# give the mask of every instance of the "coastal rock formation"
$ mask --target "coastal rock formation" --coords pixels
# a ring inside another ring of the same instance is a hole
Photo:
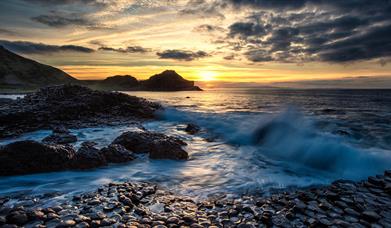
[[[48,144],[66,144],[73,143],[77,142],[77,138],[76,136],[71,134],[69,130],[64,127],[55,127],[53,130],[52,134],[46,137],[41,141]]]
[[[107,161],[105,157],[101,151],[95,147],[95,143],[93,142],[84,142],[78,150],[75,156],[72,166],[77,169],[89,169],[107,165]]]
[[[21,141],[9,144],[0,148],[0,175],[15,175],[35,173],[44,172],[57,171],[72,168],[71,163],[75,156],[76,153],[72,146],[54,145],[47,145],[33,141]]]
[[[0,225],[9,224],[6,228],[15,225],[29,227],[96,227],[100,226],[125,227],[223,227],[253,228],[258,227],[390,227],[391,221],[391,172],[387,171],[382,175],[367,178],[368,180],[359,182],[347,181],[337,181],[328,186],[287,192],[275,193],[269,196],[237,196],[233,198],[215,197],[195,201],[194,197],[177,195],[154,185],[146,183],[111,183],[101,187],[96,191],[74,196],[72,200],[66,201],[57,206],[51,207],[43,207],[39,205],[44,203],[46,199],[33,200],[25,196],[18,198],[0,198]],[[19,202],[20,207],[8,208],[7,202]]]
[[[174,137],[164,135],[164,134],[146,131],[130,131],[124,133],[113,141],[113,144],[119,144],[123,146],[127,149],[132,151],[135,153],[149,153],[149,157],[153,159],[163,159],[184,160],[188,159],[188,154],[182,147],[186,145],[186,143],[179,139]]]
[[[98,89],[108,90],[115,91],[124,91],[133,90],[139,86],[139,82],[136,78],[129,75],[118,75],[114,76],[108,77],[106,79],[97,82],[94,87]]]
[[[167,70],[159,74],[157,74],[151,77],[147,80],[141,82],[141,85],[144,90],[159,91],[201,91],[201,89],[197,86],[195,86],[193,81],[189,81],[184,79],[184,78],[174,71],[172,70]]]
[[[77,83],[78,80],[72,77],[66,73],[56,68],[46,65],[37,62],[23,57],[12,52],[0,46],[0,88],[8,89],[8,88],[31,89],[35,89],[43,86],[64,84],[65,83]]]
[[[116,144],[112,144],[108,146],[101,149],[101,151],[105,157],[108,163],[121,163],[131,161],[135,159],[132,152],[128,150],[124,147],[122,145]]]
[[[105,166],[109,163],[122,163],[134,160],[131,152],[119,145],[111,145],[100,150],[95,147],[95,143],[91,142],[84,142],[77,151],[70,145],[57,145],[51,144],[49,145],[30,140],[26,141],[20,141],[9,144],[0,148],[0,176],[16,175],[37,173],[75,169],[90,169]]]
[[[161,108],[159,104],[146,101],[147,100],[119,93],[96,91],[81,86],[71,85],[63,85],[43,88],[36,92],[25,96],[24,98],[3,106],[0,110],[0,137],[14,136],[27,131],[49,128],[54,125],[65,125],[68,127],[80,128],[84,126],[95,126],[101,124],[107,124],[120,123],[126,121],[150,119],[155,117],[155,111]]]
[[[197,133],[201,130],[199,126],[195,124],[189,123],[191,124],[187,124],[186,128],[184,129],[187,133],[192,134],[192,135]]]

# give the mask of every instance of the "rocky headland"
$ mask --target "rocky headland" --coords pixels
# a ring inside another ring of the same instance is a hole
[[[0,102],[0,138],[15,136],[25,132],[41,129],[51,129],[57,126],[62,126],[74,128],[80,128],[90,126],[96,126],[104,124],[121,124],[155,118],[155,112],[162,108],[159,104],[150,102],[144,99],[120,93],[97,91],[85,87],[74,85],[63,85],[43,88],[34,93],[28,94],[23,98],[12,101]]]

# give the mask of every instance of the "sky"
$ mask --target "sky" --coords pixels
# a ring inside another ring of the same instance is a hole
[[[220,81],[287,85],[302,84],[310,85],[314,81],[324,85],[343,83],[348,81],[350,85],[364,86],[370,83],[380,86],[391,85],[391,0],[218,0],[18,0],[0,0],[0,45],[26,57],[57,67],[80,79],[98,79],[114,75],[130,75],[143,79],[167,69],[175,70],[189,80],[209,82]]]

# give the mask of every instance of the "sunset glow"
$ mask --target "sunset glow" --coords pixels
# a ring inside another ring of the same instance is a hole
[[[296,3],[276,4],[266,1],[176,0],[153,1],[137,0],[125,0],[115,1],[89,0],[49,1],[5,0],[0,2],[0,44],[13,51],[24,56],[60,68],[78,79],[101,79],[111,75],[124,74],[131,75],[141,80],[167,69],[175,70],[188,79],[198,81],[219,81],[268,83],[307,80],[330,80],[357,77],[389,77],[391,70],[389,52],[390,22],[381,4],[372,4],[368,7],[357,7],[337,1],[322,4],[300,1]],[[376,14],[369,10],[376,10]]]

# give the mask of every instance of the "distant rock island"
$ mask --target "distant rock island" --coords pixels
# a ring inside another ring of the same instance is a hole
[[[79,80],[61,70],[51,66],[45,65],[30,59],[25,58],[10,51],[0,45],[0,90],[4,92],[17,92],[32,91],[42,87],[65,84],[71,84],[87,86],[91,88],[100,90],[133,91],[202,91],[202,89],[195,85],[194,81],[190,81],[185,79],[173,70],[167,70],[159,74],[154,75],[146,80],[138,80],[134,77],[129,75],[118,75],[109,77],[103,80]]]
[[[194,81],[190,81],[185,79],[173,70],[167,70],[161,73],[152,76],[146,80],[142,80],[138,81],[135,77],[128,75],[118,75],[106,78],[105,80],[93,81],[84,81],[86,85],[95,89],[104,90],[116,90],[133,91],[137,90],[146,91],[202,91],[202,89],[197,86],[195,86]]]

